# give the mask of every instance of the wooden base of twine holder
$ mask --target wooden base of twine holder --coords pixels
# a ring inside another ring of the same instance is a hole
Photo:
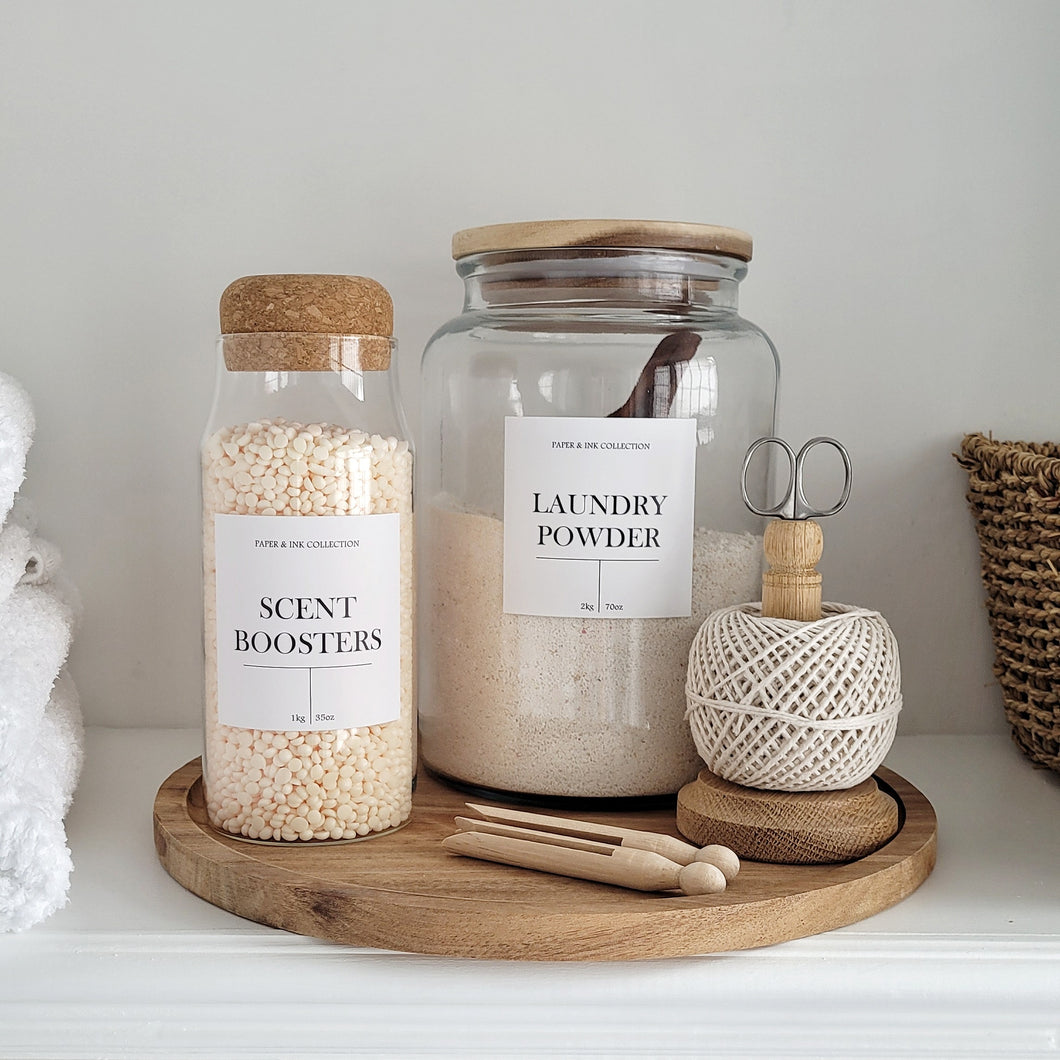
[[[830,693],[825,713],[850,726],[837,754],[857,752],[872,754],[875,764],[837,790],[766,790],[744,786],[705,770],[677,795],[677,825],[682,834],[696,844],[719,843],[731,847],[742,859],[781,864],[822,864],[844,862],[867,856],[895,836],[900,826],[898,803],[869,776],[890,745],[899,708],[897,646],[881,615],[861,612],[883,637],[873,658],[842,658],[846,646],[822,642],[817,646],[824,669],[840,664],[863,668],[867,680],[879,683],[885,709],[873,718],[879,695],[875,687],[857,690],[867,693],[868,717],[849,712],[840,695]],[[727,609],[710,617],[698,634],[689,661],[689,714],[701,753],[709,765],[713,758],[701,745],[694,712],[715,710],[722,721],[711,738],[726,739],[752,758],[766,746],[777,756],[807,753],[798,731],[799,722],[812,726],[802,707],[815,716],[822,714],[820,704],[809,699],[817,690],[806,689],[804,704],[795,688],[784,689],[773,703],[765,701],[788,662],[772,656],[770,648],[784,649],[787,632],[822,620],[821,578],[815,567],[823,548],[823,536],[817,522],[780,520],[768,526],[763,549],[771,566],[764,576],[761,616],[782,621],[746,633],[757,645],[745,645],[730,658],[716,639],[735,638],[737,626],[710,628],[713,619],[745,609]],[[753,718],[739,718],[737,702],[728,716],[723,702],[711,706],[710,694],[739,699],[735,686],[755,683]],[[716,667],[737,669],[741,676],[722,691],[701,691],[713,681],[704,671],[704,653]],[[754,670],[755,663],[778,667],[774,674]],[[805,668],[796,648],[791,669]],[[765,784],[780,789],[786,781]],[[752,727],[761,723],[761,737]]]
[[[875,779],[869,779],[849,789],[830,792],[786,792],[762,791],[737,785],[703,770],[697,779],[681,789],[677,804],[677,827],[684,836],[697,845],[716,843],[731,847],[741,858],[776,864],[827,864],[851,861],[873,853],[897,834],[900,824],[898,804],[891,795],[881,790]]]

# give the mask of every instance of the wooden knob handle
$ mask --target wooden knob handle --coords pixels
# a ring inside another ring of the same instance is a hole
[[[705,862],[696,862],[680,869],[678,887],[686,896],[695,896],[721,893],[726,889],[727,879],[722,870],[713,864]]]
[[[774,520],[766,529],[764,539],[764,554],[770,566],[762,577],[762,616],[803,621],[818,621],[821,617],[822,576],[815,568],[823,552],[823,534],[818,523],[812,520],[782,520]]]

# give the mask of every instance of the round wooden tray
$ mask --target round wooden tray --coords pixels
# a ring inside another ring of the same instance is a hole
[[[256,922],[340,943],[447,956],[536,960],[620,960],[671,957],[764,946],[854,923],[907,897],[930,874],[935,862],[937,823],[932,806],[918,790],[895,773],[881,768],[876,778],[899,802],[902,823],[895,838],[867,857],[849,864],[785,866],[748,862],[722,895],[694,897],[639,892],[450,855],[439,847],[468,798],[421,773],[411,823],[399,831],[364,842],[315,846],[250,843],[224,837],[206,823],[198,758],[173,773],[159,789],[154,806],[154,835],[160,862],[178,883],[211,903]],[[673,809],[621,814],[577,814],[584,819],[677,835]]]

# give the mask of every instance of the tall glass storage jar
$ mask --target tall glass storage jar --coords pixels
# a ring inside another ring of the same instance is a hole
[[[228,286],[221,298],[220,360],[212,413],[203,441],[205,721],[204,788],[209,822],[220,831],[250,840],[277,842],[349,841],[393,831],[410,818],[415,746],[412,458],[391,364],[393,309],[387,290],[371,279],[346,276],[276,275],[245,277]]]
[[[611,221],[556,221],[490,226],[456,233],[452,251],[465,286],[464,311],[434,334],[423,355],[418,483],[421,554],[420,735],[423,763],[431,772],[460,787],[524,801],[560,804],[582,800],[650,800],[670,797],[701,768],[684,716],[687,657],[693,637],[709,611],[761,596],[761,527],[740,499],[740,469],[750,442],[773,431],[778,378],[778,359],[766,334],[738,314],[737,292],[751,256],[751,238],[738,230],[693,224]]]

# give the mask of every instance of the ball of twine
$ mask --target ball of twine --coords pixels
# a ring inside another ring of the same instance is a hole
[[[745,604],[716,611],[705,620],[691,647],[686,688],[688,721],[698,752],[712,773],[732,782],[757,789],[784,791],[819,791],[847,789],[868,778],[881,763],[893,741],[902,704],[898,645],[890,628],[880,613],[848,605],[825,603],[820,621],[808,622],[762,617],[759,604]]]

